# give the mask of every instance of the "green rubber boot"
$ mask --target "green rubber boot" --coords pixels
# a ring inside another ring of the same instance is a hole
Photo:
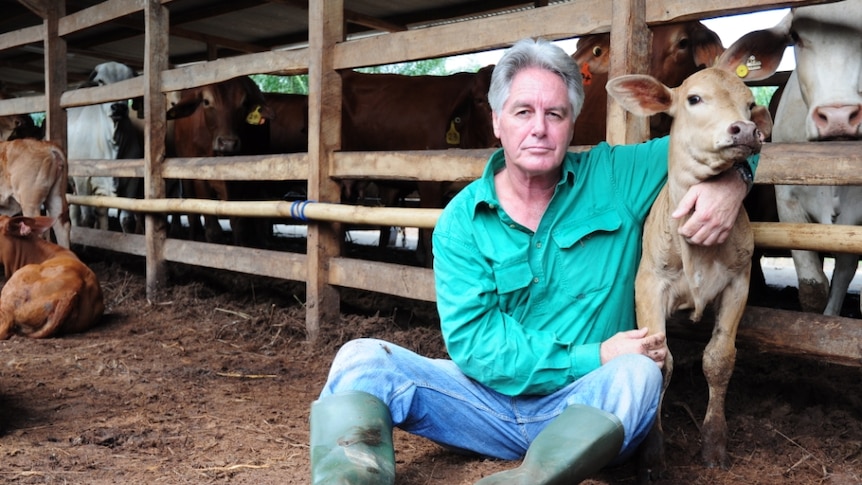
[[[389,409],[380,399],[368,393],[353,391],[334,394],[316,401],[312,404],[310,422],[311,473],[313,485],[378,485],[395,484],[395,459],[392,438],[392,423]]]
[[[623,443],[624,433],[622,424],[616,416],[599,409],[574,403],[567,408],[539,434],[530,446],[521,465],[517,468],[497,473],[479,480],[475,485],[569,485],[576,484],[591,476],[613,460],[619,453]]]

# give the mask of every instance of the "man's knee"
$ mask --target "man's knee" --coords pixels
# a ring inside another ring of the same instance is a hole
[[[383,376],[389,375],[394,368],[394,364],[391,358],[392,350],[391,344],[377,339],[363,338],[350,341],[344,344],[336,355],[331,366],[327,382],[323,391],[323,395],[346,390],[359,390],[377,395],[376,389],[381,383]]]
[[[661,370],[655,362],[646,356],[639,354],[628,354],[616,358],[611,362],[618,368],[613,374],[616,379],[642,389],[646,392],[658,394],[661,390],[663,377]]]

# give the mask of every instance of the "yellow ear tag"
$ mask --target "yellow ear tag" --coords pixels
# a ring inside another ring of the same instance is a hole
[[[455,127],[455,122],[461,119],[457,118],[451,121],[449,129],[446,134],[446,140],[447,144],[452,145],[460,145],[460,134]]]
[[[253,125],[259,125],[264,124],[266,120],[262,116],[260,112],[262,106],[258,105],[247,115],[246,121],[247,123]]]
[[[740,78],[744,78],[748,75],[749,71],[748,67],[746,65],[740,64],[742,65],[737,66],[736,71],[737,76]]]

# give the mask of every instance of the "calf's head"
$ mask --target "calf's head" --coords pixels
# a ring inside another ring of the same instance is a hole
[[[686,183],[695,183],[728,169],[732,164],[760,151],[763,142],[771,133],[772,121],[766,108],[755,104],[751,91],[738,77],[729,66],[720,62],[718,67],[705,69],[690,76],[678,88],[669,88],[650,76],[638,75],[620,76],[609,81],[607,87],[608,93],[627,110],[638,115],[647,116],[659,113],[666,113],[674,118],[671,130],[671,172],[675,169],[684,171],[687,176]]]

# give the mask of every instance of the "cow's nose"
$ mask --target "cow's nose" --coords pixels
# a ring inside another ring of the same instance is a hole
[[[756,126],[753,122],[743,121],[736,121],[729,126],[728,131],[735,145],[756,145],[760,143],[760,137]]]
[[[238,138],[234,137],[223,136],[215,137],[213,150],[222,153],[235,153],[239,151],[240,146],[240,142]]]
[[[859,136],[860,122],[862,122],[862,108],[859,104],[851,105],[819,106],[813,110],[812,116],[820,137],[825,138],[851,137],[855,138]]]

